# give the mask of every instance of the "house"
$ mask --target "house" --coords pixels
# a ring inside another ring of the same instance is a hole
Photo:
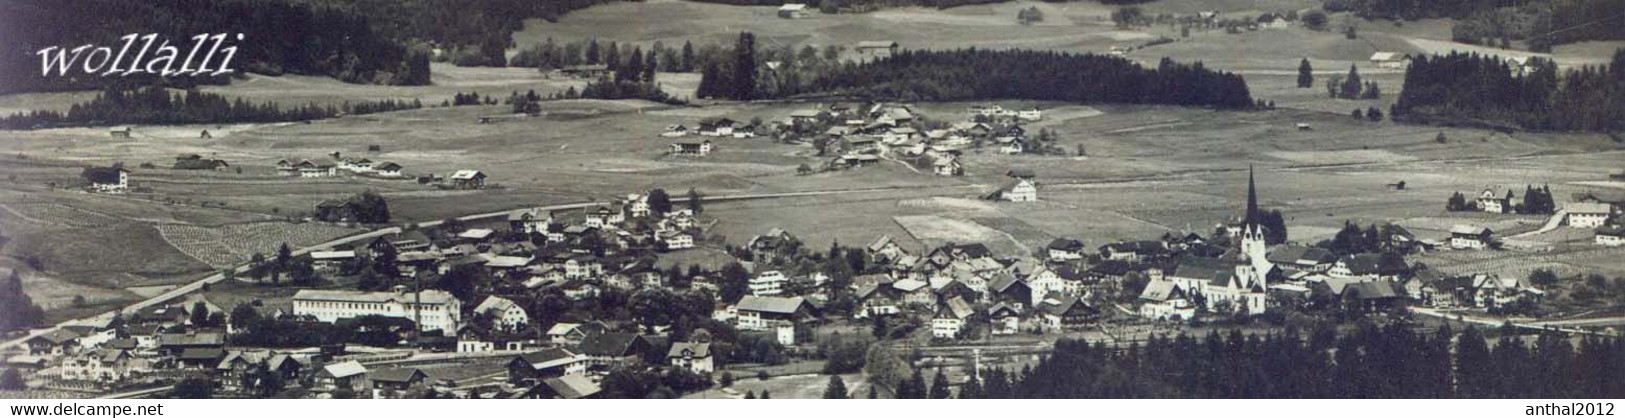
[[[583,375],[569,375],[544,379],[522,395],[523,398],[534,399],[588,399],[597,397],[602,391],[601,387],[590,378]]]
[[[562,323],[557,323],[550,327],[546,334],[549,340],[554,344],[567,345],[576,345],[591,335],[605,332],[606,330],[602,324],[596,322],[582,323]]]
[[[962,298],[955,297],[945,301],[939,305],[931,324],[933,337],[948,339],[958,338],[969,320],[974,313],[974,309]]]
[[[1594,233],[1594,242],[1598,245],[1613,247],[1625,246],[1625,226],[1604,226],[1596,229]]]
[[[1377,279],[1396,282],[1408,274],[1410,270],[1403,257],[1392,254],[1367,253],[1363,254],[1349,255],[1339,258],[1327,272],[1331,277],[1345,278]]]
[[[453,183],[453,187],[460,189],[479,189],[484,187],[487,174],[477,170],[465,170],[455,171],[449,178]]]
[[[382,177],[386,177],[395,178],[404,177],[403,168],[400,164],[393,162],[385,162],[372,168],[373,174]]]
[[[585,355],[565,348],[552,348],[523,354],[514,357],[508,364],[508,382],[514,384],[534,384],[536,380],[572,375],[582,375],[587,372],[588,360]]]
[[[372,398],[386,398],[388,393],[398,393],[424,386],[428,376],[423,370],[415,367],[401,367],[376,370],[367,375],[371,382],[373,391]]]
[[[1008,304],[1018,308],[1024,308],[1034,306],[1033,293],[1032,287],[1025,281],[1011,274],[1006,273],[989,282],[987,292],[990,299]]]
[[[344,158],[339,161],[338,168],[357,173],[371,172],[373,169],[374,162],[366,158]]]
[[[694,248],[695,244],[693,236],[683,232],[674,230],[669,230],[655,234],[656,240],[665,244],[665,248],[669,250],[677,250]]]
[[[301,178],[312,178],[329,177],[337,175],[336,166],[329,164],[316,164],[307,160],[302,162],[295,168]]]
[[[885,281],[881,280],[862,285],[854,294],[858,302],[858,308],[854,314],[855,318],[865,318],[877,316],[895,315],[901,312],[901,295],[897,288]]]
[[[347,319],[365,316],[378,316],[400,318],[416,321],[423,330],[438,330],[447,333],[453,333],[461,319],[461,302],[448,292],[437,290],[425,290],[415,294],[408,293],[403,290],[394,292],[378,292],[302,289],[293,296],[293,314],[297,316],[311,316],[322,322],[334,323],[341,319]]]
[[[1299,271],[1314,272],[1325,272],[1331,269],[1337,260],[1333,253],[1323,248],[1290,244],[1279,247],[1268,253],[1267,258],[1274,265]]]
[[[1411,60],[1411,56],[1407,54],[1392,52],[1386,52],[1380,51],[1375,53],[1368,59],[1371,63],[1381,68],[1398,69],[1402,69],[1408,66]]]
[[[1562,208],[1567,214],[1566,222],[1570,227],[1579,228],[1595,228],[1603,226],[1613,214],[1613,209],[1610,204],[1598,203],[1569,203]]]
[[[1143,241],[1124,241],[1111,243],[1103,245],[1098,249],[1102,258],[1109,260],[1115,260],[1129,262],[1142,262],[1160,257],[1168,253],[1167,244],[1159,240],[1147,240]]]
[[[473,309],[473,313],[477,315],[483,315],[490,318],[494,324],[507,329],[518,329],[528,324],[529,320],[527,312],[518,304],[508,299],[496,296],[489,296]]]
[[[1509,189],[1504,196],[1496,193],[1493,189],[1486,189],[1481,192],[1476,200],[1477,204],[1481,211],[1489,213],[1511,213],[1513,209],[1512,201],[1513,195]]]
[[[1042,113],[1038,108],[1034,108],[1027,110],[1022,110],[1017,112],[1016,117],[1021,120],[1028,121],[1038,121],[1042,119]]]
[[[1261,13],[1255,20],[1258,27],[1262,29],[1282,29],[1290,27],[1290,23],[1283,14],[1271,12]]]
[[[907,254],[890,235],[883,235],[879,237],[867,247],[868,252],[877,260],[897,260]]]
[[[205,349],[220,350],[225,344],[225,338],[223,334],[216,332],[192,332],[188,333],[167,333],[158,335],[158,351],[163,354],[175,356],[182,355],[186,350]],[[213,358],[217,361],[225,356],[222,350],[221,356]]]
[[[761,273],[750,279],[748,285],[752,295],[757,296],[772,296],[781,294],[785,284],[789,281],[788,277],[778,270],[769,270]]]
[[[1051,261],[1065,261],[1083,259],[1083,253],[1087,247],[1081,240],[1066,238],[1057,238],[1050,243],[1046,248],[1048,257]]]
[[[85,351],[76,356],[61,362],[61,377],[65,379],[76,380],[96,381],[106,383],[118,383],[131,376],[133,368],[134,357],[128,349],[100,348]]]
[[[1467,289],[1470,294],[1471,305],[1482,308],[1490,308],[1500,306],[1506,306],[1523,301],[1532,301],[1544,296],[1545,292],[1533,287],[1516,277],[1502,277],[1492,274],[1477,274],[1472,277],[1472,282]]]
[[[319,272],[330,273],[337,273],[343,270],[344,265],[355,259],[355,251],[349,250],[344,251],[314,251],[310,253],[314,269]]]
[[[738,312],[737,325],[739,329],[751,331],[775,331],[778,341],[784,345],[792,345],[796,343],[795,325],[815,320],[818,314],[815,308],[803,298],[799,297],[788,298],[780,297],[744,296],[735,308]]]
[[[1014,155],[1023,153],[1025,150],[1023,143],[1015,137],[1001,137],[996,140],[1000,145],[1000,153],[1008,155]]]
[[[1045,326],[1052,330],[1073,329],[1085,326],[1099,318],[1101,313],[1099,309],[1081,298],[1074,296],[1064,296],[1057,298],[1048,298],[1039,304],[1037,311]]]
[[[324,366],[315,376],[313,389],[318,391],[329,392],[340,390],[359,391],[364,389],[368,370],[359,362],[352,360]]]
[[[994,335],[1010,335],[1018,333],[1021,329],[1020,324],[1022,319],[1020,309],[1008,304],[1000,303],[989,308],[987,314],[989,320],[991,325],[991,333]]]
[[[807,5],[798,3],[786,3],[777,9],[777,16],[786,19],[799,19],[807,16]]]
[[[933,163],[933,173],[940,176],[958,176],[963,175],[963,167],[957,158],[947,157],[935,159]]]
[[[91,191],[102,193],[123,193],[129,190],[129,171],[120,167],[88,167],[83,170],[82,177],[89,181]]]
[[[227,352],[220,348],[185,348],[176,359],[184,369],[213,370],[219,366],[221,361],[227,357]]]
[[[702,157],[707,155],[714,149],[710,140],[680,140],[670,144],[671,150],[671,154],[681,156],[698,156]]]
[[[1027,179],[1018,178],[1010,181],[985,197],[989,200],[1015,202],[1033,202],[1037,200],[1037,192],[1035,183]]]
[[[537,208],[521,209],[510,212],[507,217],[512,232],[524,234],[545,234],[547,231],[547,226],[551,221],[550,215]]]
[[[857,44],[854,49],[859,57],[859,62],[869,62],[875,60],[888,58],[896,54],[899,47],[898,43],[893,41],[862,41]]]
[[[1402,306],[1406,299],[1401,291],[1397,289],[1398,283],[1383,281],[1369,281],[1350,284],[1344,288],[1342,295],[1344,306],[1361,311],[1372,312],[1382,311]]]
[[[1185,290],[1169,280],[1155,280],[1148,283],[1139,297],[1141,304],[1138,310],[1140,316],[1156,320],[1182,321],[1194,317],[1196,309]]]
[[[700,121],[698,125],[698,134],[705,136],[722,136],[720,137],[733,136],[734,126],[738,123],[732,119],[724,118],[708,118]]]
[[[75,331],[65,329],[59,329],[33,336],[24,341],[30,354],[37,355],[61,356],[74,354],[81,345],[78,340],[83,336]]]
[[[117,126],[109,129],[109,133],[111,137],[117,137],[130,138],[133,131],[133,128],[129,126]]]
[[[606,332],[588,335],[576,348],[581,354],[586,356],[589,370],[606,370],[616,367],[641,363],[643,355],[649,352],[652,348],[652,344],[643,336],[635,333],[619,332]]]
[[[1493,241],[1493,231],[1486,227],[1478,227],[1466,225],[1456,225],[1451,230],[1450,247],[1457,249],[1483,249],[1489,247]]]
[[[660,136],[670,138],[685,137],[688,133],[688,129],[686,126],[679,124],[667,125]]]
[[[712,373],[715,369],[713,358],[710,348],[711,344],[702,342],[678,342],[672,344],[667,356],[670,365],[674,368],[687,370],[696,373]]]

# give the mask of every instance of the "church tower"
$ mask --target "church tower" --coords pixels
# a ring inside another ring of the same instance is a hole
[[[1239,249],[1241,255],[1245,257],[1251,265],[1253,275],[1261,286],[1265,276],[1273,267],[1267,259],[1267,245],[1262,217],[1258,205],[1258,200],[1253,170],[1250,165],[1249,170],[1248,193],[1246,211],[1242,223]]]

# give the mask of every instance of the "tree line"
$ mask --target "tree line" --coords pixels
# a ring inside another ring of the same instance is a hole
[[[72,105],[68,111],[38,110],[0,117],[0,129],[33,129],[66,126],[90,126],[124,124],[177,124],[277,122],[322,119],[348,114],[365,114],[422,108],[421,101],[389,100],[346,102],[338,106],[310,104],[285,109],[273,102],[251,103],[241,98],[233,99],[217,94],[190,90],[173,95],[161,85],[130,89],[110,88],[103,90],[97,97],[85,102]]]
[[[1553,46],[1589,40],[1625,40],[1625,2],[1610,0],[1553,0],[1476,11],[1462,18],[1450,30],[1454,41],[1510,48],[1513,40],[1523,41],[1530,51],[1549,52]]]
[[[1519,127],[1527,129],[1569,131],[1618,131],[1625,128],[1625,49],[1616,50],[1608,64],[1568,70],[1559,75],[1554,62],[1539,58],[1531,58],[1522,71],[1516,71],[1501,57],[1454,52],[1449,55],[1421,56],[1414,58],[1406,73],[1402,93],[1389,114],[1399,121],[1437,121],[1483,125],[1502,128]]]
[[[0,332],[8,332],[25,329],[40,325],[44,320],[44,312],[23,289],[20,274],[15,268],[10,273],[0,284]]]
[[[774,78],[772,89],[762,89],[753,57],[754,36],[742,33],[730,67],[710,66],[702,73],[700,97],[720,97],[738,100],[803,96],[852,96],[875,100],[936,101],[1008,99],[1052,100],[1080,103],[1120,103],[1207,106],[1230,109],[1242,109],[1256,106],[1241,75],[1207,69],[1200,63],[1180,64],[1164,58],[1156,68],[1147,68],[1118,57],[1045,51],[965,49],[946,51],[902,51],[892,57],[863,63],[826,66],[807,76]]]
[[[186,48],[192,36],[205,33],[245,33],[246,40],[232,44],[238,48],[233,61],[235,69],[272,75],[289,74],[329,76],[346,82],[397,85],[427,85],[430,81],[428,52],[410,50],[404,45],[374,31],[364,15],[313,3],[258,0],[195,1],[175,0],[130,2],[117,0],[25,0],[0,6],[0,21],[15,23],[0,26],[0,39],[7,39],[0,57],[0,78],[9,81],[0,86],[0,93],[82,90],[113,86],[126,87],[160,84],[177,87],[228,83],[228,77],[160,77],[149,74],[137,74],[126,77],[79,76],[71,77],[42,75],[38,50],[51,46],[70,48],[88,43],[118,49],[124,45],[119,37],[133,33],[157,33],[177,48]]]
[[[1364,323],[1359,330],[1341,335],[1329,328],[1316,329],[1305,337],[1292,327],[1279,334],[1243,336],[1238,329],[1222,336],[1215,331],[1200,339],[1182,334],[1172,338],[1154,336],[1144,344],[1132,343],[1122,350],[1076,340],[1062,340],[1038,366],[1015,372],[986,372],[960,389],[960,398],[1503,398],[1619,398],[1625,395],[1625,383],[1615,377],[1625,372],[1625,342],[1617,338],[1586,336],[1571,344],[1571,336],[1545,332],[1531,339],[1503,329],[1493,345],[1482,331],[1470,327],[1457,334],[1447,326],[1431,332],[1416,330],[1402,321],[1383,326]]]

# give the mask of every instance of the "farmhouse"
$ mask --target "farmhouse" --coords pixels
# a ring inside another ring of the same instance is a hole
[[[607,332],[587,336],[577,347],[578,351],[587,357],[589,371],[603,371],[618,367],[641,363],[643,355],[652,349],[652,343],[645,337],[636,333],[622,332]]]
[[[734,127],[737,122],[731,119],[725,118],[708,118],[700,121],[698,125],[698,131],[700,135],[707,136],[731,136],[734,131]]]
[[[777,16],[786,19],[799,19],[807,16],[807,5],[798,3],[786,3],[777,9]]]
[[[529,323],[528,313],[518,304],[508,299],[496,296],[489,296],[473,309],[473,314],[482,315],[491,319],[492,323],[507,329],[517,329]]]
[[[899,47],[898,43],[891,41],[863,41],[858,43],[854,49],[859,54],[859,61],[864,62],[868,62],[874,60],[888,58],[896,54]]]
[[[1580,228],[1596,228],[1605,224],[1614,211],[1610,205],[1601,203],[1571,203],[1564,206],[1563,210],[1568,214],[1566,220],[1569,227]]]
[[[781,344],[789,345],[795,342],[794,325],[814,320],[817,314],[815,309],[801,297],[786,298],[780,297],[765,297],[746,295],[737,305],[739,329],[761,331],[770,330],[775,331]]]
[[[994,200],[1014,202],[1035,202],[1037,199],[1037,189],[1035,184],[1031,180],[1020,178],[1011,180],[985,197],[989,200]]]
[[[354,259],[356,254],[355,251],[347,250],[345,251],[314,251],[310,253],[314,268],[318,271],[330,273],[340,272],[345,264]]]
[[[1490,189],[1486,189],[1479,194],[1476,201],[1481,211],[1489,213],[1507,213],[1511,212],[1513,208],[1512,203],[1513,195],[1510,190],[1503,196]]]
[[[948,157],[938,158],[933,162],[933,173],[939,176],[956,176],[963,175],[963,167],[957,158]]]
[[[176,161],[173,166],[174,169],[195,170],[223,170],[230,165],[223,160],[217,159],[207,159],[197,154],[184,154],[176,157]]]
[[[1172,281],[1164,280],[1156,280],[1148,283],[1139,297],[1142,303],[1138,311],[1140,316],[1156,320],[1169,320],[1178,321],[1188,319],[1194,316],[1195,308],[1185,291]]]
[[[322,368],[315,377],[315,390],[319,391],[332,392],[342,389],[352,391],[364,390],[367,370],[360,362],[352,361],[330,364]]]
[[[1083,253],[1087,247],[1081,240],[1065,238],[1057,238],[1050,243],[1047,247],[1048,258],[1052,261],[1060,261],[1077,260],[1083,258]]]
[[[962,298],[954,297],[944,302],[938,306],[936,314],[932,320],[932,329],[933,337],[938,338],[950,339],[959,337],[966,323],[974,313],[974,309]]]
[[[87,167],[82,173],[82,177],[89,181],[91,191],[105,193],[123,193],[129,189],[129,171],[119,167]]]
[[[712,151],[713,147],[710,140],[681,140],[670,144],[671,150],[671,154],[681,156],[698,156],[702,157],[707,155]]]
[[[591,65],[580,65],[566,66],[558,71],[565,76],[587,79],[598,79],[611,74],[606,64],[593,64]]]
[[[294,166],[301,178],[315,178],[335,176],[337,173],[335,165],[326,164],[318,164],[305,160]]]
[[[511,384],[534,384],[537,380],[564,376],[585,374],[587,370],[587,360],[586,356],[565,348],[553,348],[545,350],[527,353],[514,357],[508,364],[508,379]]]
[[[1333,253],[1323,248],[1298,245],[1286,245],[1278,248],[1268,254],[1267,259],[1275,265],[1299,271],[1314,272],[1325,272],[1332,268],[1333,264],[1337,261]]]
[[[696,373],[709,373],[714,371],[715,367],[709,343],[697,342],[678,342],[672,344],[667,356],[669,363],[672,367]]]
[[[381,177],[392,177],[390,178],[404,177],[403,168],[400,164],[392,162],[385,162],[372,168],[373,175],[374,174]]]
[[[1625,246],[1625,226],[1604,226],[1596,229],[1594,239],[1597,245],[1614,247]]]
[[[1493,231],[1486,227],[1477,227],[1466,225],[1456,225],[1451,230],[1450,247],[1457,249],[1481,249],[1489,247],[1493,241]]]
[[[454,332],[461,319],[461,303],[449,293],[437,290],[426,290],[412,295],[404,291],[390,292],[372,292],[333,290],[317,290],[305,289],[297,292],[293,298],[293,314],[297,316],[311,316],[322,322],[334,323],[341,319],[347,319],[365,316],[380,316],[410,319],[421,318],[420,326],[426,330],[438,330],[448,333]]]
[[[601,386],[589,378],[583,375],[567,375],[567,376],[548,378],[544,379],[522,395],[523,398],[532,399],[587,399],[597,397],[602,391]]]
[[[1348,278],[1379,279],[1393,281],[1397,281],[1409,272],[1409,268],[1402,257],[1393,255],[1375,254],[1360,254],[1341,257],[1329,270],[1328,274],[1333,277]]]
[[[1403,69],[1409,65],[1411,58],[1409,54],[1398,53],[1394,52],[1383,52],[1379,51],[1374,53],[1369,59],[1370,62],[1380,68],[1399,69]]]
[[[477,170],[465,170],[455,171],[449,178],[453,183],[453,187],[460,189],[479,189],[484,187],[487,174]]]
[[[759,296],[771,296],[783,293],[783,287],[790,280],[783,273],[777,270],[764,271],[748,281],[748,285],[752,295]]]

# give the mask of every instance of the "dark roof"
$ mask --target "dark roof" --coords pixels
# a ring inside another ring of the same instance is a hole
[[[1112,276],[1122,276],[1134,270],[1133,266],[1126,262],[1119,260],[1106,260],[1091,267],[1088,271],[1093,274]]]
[[[1008,170],[1006,174],[1010,177],[1021,178],[1031,178],[1036,177],[1034,173],[1031,169],[1023,168],[1013,168]]]
[[[1347,294],[1352,291],[1359,299],[1389,299],[1402,297],[1400,293],[1391,283],[1383,282],[1362,282],[1349,285],[1343,292]]]
[[[224,358],[226,354],[225,350],[218,348],[186,348],[178,358],[182,360],[218,360]]]
[[[618,357],[632,354],[636,343],[642,339],[641,335],[633,333],[617,332],[590,334],[579,344],[578,348],[583,354],[596,357]]]
[[[1265,258],[1269,261],[1276,264],[1296,264],[1300,260],[1312,260],[1318,263],[1331,262],[1335,260],[1332,253],[1324,248],[1303,246],[1299,245],[1287,245],[1279,248],[1269,253]]]
[[[119,179],[119,172],[129,172],[121,168],[107,167],[86,167],[83,172],[83,177],[94,183],[101,184],[108,184],[117,183]]]
[[[1086,248],[1085,244],[1080,240],[1064,238],[1057,238],[1051,242],[1048,246],[1049,249],[1068,251],[1079,251]]]
[[[1161,241],[1153,240],[1145,241],[1130,241],[1116,242],[1103,245],[1101,248],[1112,252],[1119,252],[1143,254],[1159,254],[1166,251],[1166,244]]]
[[[427,374],[420,369],[412,367],[396,368],[384,369],[368,372],[368,378],[375,382],[406,383],[427,378]]]

